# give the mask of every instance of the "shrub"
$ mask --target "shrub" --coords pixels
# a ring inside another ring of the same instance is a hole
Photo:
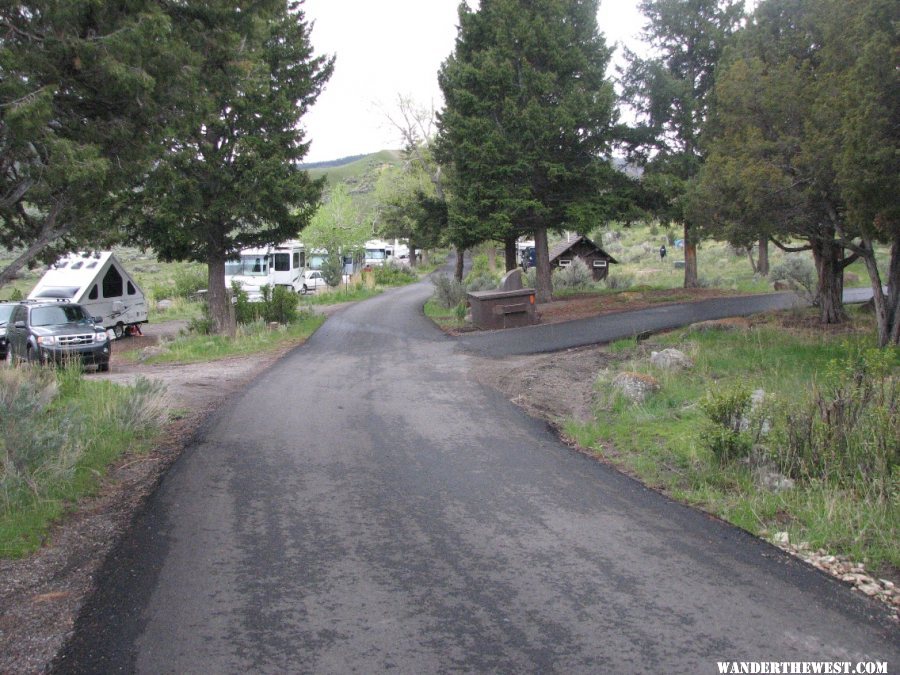
[[[241,325],[248,325],[260,320],[267,323],[274,322],[286,325],[296,322],[299,316],[298,309],[299,297],[289,287],[263,285],[260,290],[262,298],[260,302],[250,302],[246,293],[236,282],[232,284],[236,322]]]
[[[447,310],[455,307],[466,300],[466,286],[445,274],[438,274],[433,277],[433,282],[435,286],[435,298],[439,305]]]
[[[493,275],[487,274],[482,274],[475,276],[470,275],[466,277],[465,286],[467,292],[476,291],[495,290],[498,286],[498,281]]]
[[[527,288],[536,288],[536,267],[532,267],[524,272],[523,278],[523,282]]]
[[[588,287],[593,283],[593,279],[590,268],[587,265],[581,258],[575,257],[571,264],[565,267],[558,268],[553,274],[553,287],[560,290],[567,289],[582,289]]]
[[[410,268],[398,265],[392,261],[381,267],[374,267],[373,272],[375,283],[384,286],[404,285],[418,279],[416,275]]]
[[[877,350],[854,352],[842,362],[833,362],[821,383],[814,383],[810,393],[805,399],[784,410],[775,429],[778,441],[776,457],[786,475],[796,479],[811,481],[820,480],[848,488],[864,486],[882,498],[895,497],[900,479],[900,390],[897,378],[891,374],[891,353]]]
[[[177,268],[170,283],[156,284],[148,288],[148,296],[157,301],[166,298],[182,298],[189,299],[195,296],[199,290],[206,288],[208,279],[206,270],[201,266],[191,266]]]
[[[633,286],[634,282],[634,277],[630,274],[621,272],[613,275],[608,275],[604,281],[607,287],[611,290],[624,290]]]
[[[771,281],[784,281],[795,291],[812,304],[817,300],[817,275],[811,262],[805,258],[797,256],[789,256],[781,263],[771,269],[770,276]]]
[[[706,396],[700,403],[700,407],[706,416],[708,421],[703,430],[703,442],[721,463],[747,456],[752,448],[754,439],[748,428],[747,418],[751,409],[751,392],[743,386],[735,386],[715,391],[709,391]]]

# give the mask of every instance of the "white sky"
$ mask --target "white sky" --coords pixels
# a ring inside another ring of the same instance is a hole
[[[317,54],[333,54],[337,56],[335,71],[319,99],[304,119],[307,137],[312,143],[306,162],[324,161],[391,148],[399,148],[402,143],[396,131],[386,122],[385,111],[395,111],[397,95],[409,96],[419,104],[441,107],[442,99],[437,82],[437,72],[443,60],[452,52],[456,35],[458,0],[306,0],[303,6],[308,20],[313,21],[312,41]],[[609,44],[624,42],[633,49],[639,44],[637,36],[643,23],[637,8],[638,0],[601,0],[598,23]]]

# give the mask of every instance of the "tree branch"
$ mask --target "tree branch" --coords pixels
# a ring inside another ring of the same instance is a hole
[[[798,247],[789,247],[779,242],[774,236],[770,236],[769,239],[776,247],[785,252],[802,252],[812,250],[812,245],[806,245]]]

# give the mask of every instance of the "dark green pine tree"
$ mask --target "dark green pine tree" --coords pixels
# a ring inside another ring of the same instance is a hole
[[[478,12],[462,4],[459,11],[459,29],[455,49],[439,70],[439,82],[445,98],[445,109],[439,114],[438,160],[451,168],[448,179],[448,225],[450,242],[463,248],[488,240],[503,241],[529,232],[534,234],[537,252],[537,301],[548,302],[552,292],[547,243],[548,230],[568,229],[585,231],[606,215],[609,205],[604,188],[613,169],[604,158],[610,146],[615,113],[613,85],[604,77],[610,54],[595,21],[599,2],[579,0],[482,0]]]
[[[235,330],[234,314],[226,292],[223,273],[227,257],[241,248],[278,242],[298,235],[314,213],[322,191],[322,182],[312,181],[298,165],[309,149],[300,122],[332,73],[333,59],[313,56],[309,28],[299,3],[280,0],[235,3],[217,0],[203,3],[179,3],[169,6],[174,28],[196,57],[192,78],[183,93],[180,114],[165,142],[165,156],[149,174],[141,192],[137,216],[132,210],[131,233],[137,241],[152,246],[163,260],[194,260],[208,265],[208,300],[213,332],[231,334]]]
[[[653,207],[654,214],[662,220],[683,224],[685,236],[685,287],[697,286],[698,278],[694,225],[685,211],[685,197],[704,160],[704,155],[700,140],[708,114],[716,67],[732,34],[739,28],[743,15],[743,0],[642,0],[640,7],[647,20],[643,38],[653,50],[652,57],[642,58],[627,52],[629,64],[622,78],[624,101],[635,110],[639,118],[628,143],[631,159],[645,166],[643,185]]]
[[[165,112],[172,108],[171,94],[186,57],[171,32],[170,23],[159,3],[139,0],[126,3],[101,3],[85,0],[54,1],[0,2],[0,246],[19,251],[15,260],[0,272],[0,286],[9,281],[21,268],[38,260],[49,261],[67,248],[97,248],[109,245],[121,235],[119,228],[99,216],[107,212],[108,196],[135,184],[153,160],[164,125]]]

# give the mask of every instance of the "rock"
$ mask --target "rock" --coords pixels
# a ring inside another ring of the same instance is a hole
[[[689,357],[679,350],[670,348],[657,352],[652,352],[650,360],[651,364],[663,370],[685,370],[693,367],[693,362]]]
[[[642,403],[651,395],[660,389],[660,384],[656,379],[648,375],[632,372],[624,372],[617,375],[612,381],[612,385],[622,393],[627,398],[634,403]]]
[[[791,286],[788,282],[780,280],[773,282],[773,286],[774,290],[779,291],[784,291],[791,290]]]
[[[763,488],[772,492],[778,493],[790,490],[794,488],[795,484],[794,480],[789,478],[774,470],[770,469],[762,468],[755,473],[755,478],[758,485]]]
[[[174,304],[173,300],[169,299],[164,299],[156,302],[156,309],[159,311],[166,311],[171,308]]]
[[[873,584],[864,584],[857,586],[858,590],[870,597],[878,594],[881,590],[880,586]]]
[[[780,546],[786,546],[790,544],[789,532],[778,532],[773,535],[772,540],[773,543]]]
[[[504,291],[520,290],[524,288],[522,269],[520,268],[515,268],[504,275],[500,281],[499,290]]]

